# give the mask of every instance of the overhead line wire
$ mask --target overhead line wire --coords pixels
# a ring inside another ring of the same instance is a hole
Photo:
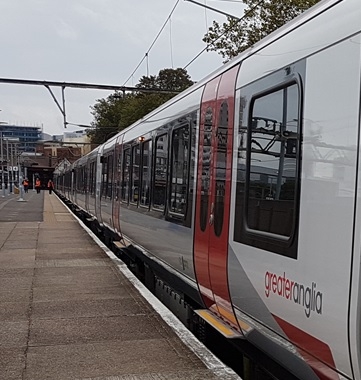
[[[125,85],[134,74],[146,58],[148,58],[148,54],[164,29],[168,21],[171,17],[175,10],[180,0],[177,0],[172,10],[166,20],[161,29],[158,33],[156,37],[142,59],[129,77],[125,82],[123,86]],[[211,47],[211,43],[210,43],[187,64],[183,69],[185,69],[197,59],[210,45]],[[237,24],[238,23],[248,15],[248,13],[252,11],[262,3],[264,2],[264,0],[260,0],[256,5],[239,19],[237,20]],[[212,42],[213,43],[223,36],[226,32],[227,32],[232,28],[230,28]],[[141,87],[139,90],[142,91]]]
[[[124,85],[128,82],[131,77],[133,76],[144,60],[145,59],[147,58],[150,51],[161,34],[176,8],[180,0],[177,0],[173,8],[170,13],[165,22],[160,30],[149,48],[140,62],[135,69],[124,83]]]
[[[125,83],[131,78],[136,71],[147,56],[150,50],[154,45],[160,34],[163,30],[165,26],[170,18],[179,2],[179,0],[177,0],[177,1],[163,26],[155,39],[145,55],[141,61],[133,72],[129,77]],[[257,7],[264,2],[264,0],[260,0],[254,7],[247,12],[240,18],[237,20],[237,24],[238,23]],[[183,69],[185,69],[192,63],[210,46],[211,46],[211,42],[187,64]],[[226,32],[228,32],[231,28],[226,31],[223,34],[213,41],[213,43],[223,36]]]
[[[205,51],[213,44],[218,40],[224,35],[232,29],[244,19],[250,13],[257,7],[263,3],[264,3],[264,0],[260,0],[255,6],[248,11],[240,18],[236,20],[235,25],[231,26],[225,30],[222,34],[215,39],[199,52],[187,65],[182,68],[185,69],[189,66]]]

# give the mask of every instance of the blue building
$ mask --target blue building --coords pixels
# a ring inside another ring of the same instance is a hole
[[[19,126],[7,124],[0,124],[0,130],[4,138],[19,139],[18,151],[23,152],[35,152],[37,143],[41,139],[42,135],[42,128],[40,127],[23,126]]]

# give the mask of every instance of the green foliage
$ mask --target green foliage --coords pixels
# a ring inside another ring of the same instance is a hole
[[[277,29],[303,12],[307,9],[316,4],[319,0],[265,0],[261,2],[258,0],[242,0],[246,7],[243,18],[239,20],[228,18],[228,22],[221,24],[215,21],[209,29],[208,33],[204,36],[203,41],[210,45],[208,51],[217,51],[225,60],[225,62],[234,57]]]
[[[150,112],[176,95],[176,93],[182,91],[193,84],[186,70],[179,68],[177,69],[164,69],[159,72],[158,76],[143,76],[136,86],[140,90],[136,92],[124,94],[117,92],[109,96],[105,99],[99,99],[92,108],[92,114],[94,118],[92,125],[93,128],[86,131],[90,137],[93,144],[101,144],[117,133],[143,117]],[[145,92],[141,89],[152,89],[170,91],[175,91],[174,93],[150,92]]]

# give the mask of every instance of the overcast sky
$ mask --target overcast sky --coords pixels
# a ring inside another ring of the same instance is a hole
[[[177,0],[1,0],[0,5],[0,78],[25,79],[119,85],[123,86],[150,47],[174,7]],[[148,61],[149,75],[157,75],[160,69],[184,67],[205,47],[202,38],[214,19],[220,22],[225,22],[227,17],[184,0],[180,0],[169,22],[150,52]],[[77,127],[69,127],[64,131],[62,116],[50,94],[44,86],[32,86],[0,83],[0,121],[20,125],[43,126],[43,131],[50,134],[61,134],[65,131],[77,130]],[[107,97],[111,92],[90,90],[65,89],[67,122],[88,125],[92,121],[91,108],[97,99]],[[204,53],[187,70],[193,81],[198,81],[223,64],[222,57],[214,52]],[[244,7],[240,1],[213,0],[196,0],[199,2],[237,16],[242,16]],[[147,65],[145,60],[132,79],[127,82],[126,86],[135,86],[142,75],[147,75]],[[53,88],[55,94],[61,102],[60,89]]]

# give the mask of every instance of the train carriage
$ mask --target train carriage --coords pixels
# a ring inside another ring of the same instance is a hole
[[[76,180],[67,173],[58,173],[57,188],[63,196],[69,197],[70,180],[75,181],[73,201],[104,229],[119,237],[126,237],[138,259],[143,257],[147,267],[175,291],[179,298],[188,302],[199,316],[233,338],[246,340],[266,353],[296,376],[303,379],[361,379],[360,340],[360,177],[361,7],[359,0],[327,0],[320,3],[187,90],[114,137],[74,165]]]

